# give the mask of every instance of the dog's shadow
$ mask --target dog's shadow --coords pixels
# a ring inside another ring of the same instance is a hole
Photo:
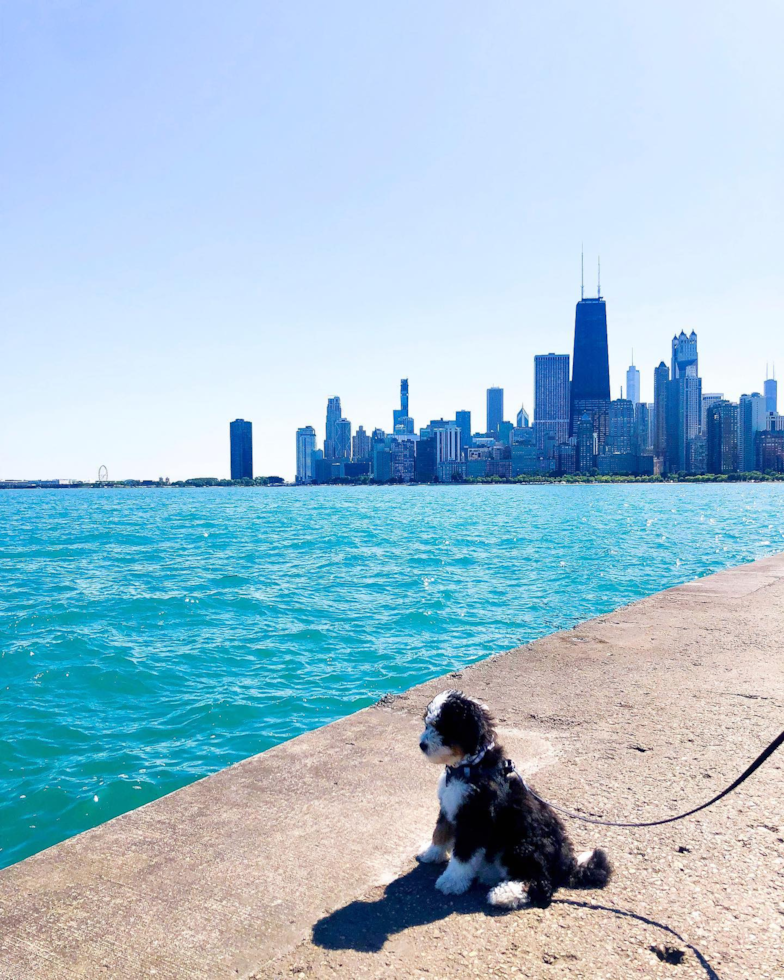
[[[434,889],[434,881],[443,870],[443,866],[417,865],[411,871],[390,883],[386,888],[382,897],[374,901],[354,901],[319,920],[313,928],[313,940],[316,945],[333,950],[349,949],[362,952],[379,952],[390,936],[413,927],[432,923],[446,918],[454,913],[476,913],[485,907],[485,892],[474,889],[461,896],[444,896]]]
[[[315,945],[331,950],[350,950],[369,953],[381,952],[389,937],[413,927],[430,924],[447,918],[454,913],[461,914],[482,913],[487,915],[524,914],[519,912],[512,913],[489,906],[486,901],[486,888],[474,888],[462,896],[444,896],[434,890],[434,882],[443,869],[440,865],[417,865],[412,870],[389,884],[380,898],[374,901],[354,901],[322,918],[313,927],[312,938]],[[719,976],[701,951],[685,940],[671,927],[640,914],[607,905],[566,898],[555,898],[554,903],[633,919],[655,928],[676,939],[692,952],[710,980],[720,980]]]

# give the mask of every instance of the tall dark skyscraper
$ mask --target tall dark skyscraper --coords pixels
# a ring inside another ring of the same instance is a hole
[[[707,472],[720,474],[738,471],[738,405],[730,402],[722,400],[708,407],[706,423],[707,433]]]
[[[654,371],[654,438],[653,442],[654,456],[664,458],[666,450],[667,414],[667,394],[670,377],[669,370],[666,364],[663,360]]]
[[[253,479],[252,434],[252,422],[241,419],[236,419],[230,423],[230,471],[232,480]]]
[[[534,359],[535,369],[535,380],[534,425],[538,448],[542,449],[548,441],[553,447],[568,441],[569,435],[570,392],[569,369],[569,354],[536,355]]]
[[[570,428],[571,434],[576,434],[578,422],[586,412],[591,416],[600,447],[607,443],[609,424],[610,385],[606,305],[599,292],[596,298],[582,298],[576,307],[574,349],[572,370]]]
[[[336,427],[337,423],[342,417],[341,401],[339,396],[335,396],[328,399],[326,415],[326,429],[324,447],[324,458],[328,459],[335,458],[336,454]]]
[[[488,434],[497,435],[499,426],[503,419],[503,406],[504,392],[503,388],[497,387],[492,387],[487,390],[487,430]]]

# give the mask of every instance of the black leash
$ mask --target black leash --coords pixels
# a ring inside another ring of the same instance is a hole
[[[784,730],[779,735],[731,785],[707,802],[682,814],[664,819],[646,822],[616,822],[587,817],[571,811],[543,799],[531,788],[523,777],[516,769],[513,762],[506,760],[505,767],[508,773],[514,772],[520,779],[527,791],[540,802],[569,817],[589,823],[615,827],[638,828],[658,826],[681,820],[711,806],[729,794],[738,787],[762,765],[784,742]]]

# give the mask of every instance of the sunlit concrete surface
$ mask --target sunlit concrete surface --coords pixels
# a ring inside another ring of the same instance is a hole
[[[480,886],[462,898],[445,897],[432,888],[438,869],[416,867],[412,857],[433,826],[438,771],[422,759],[417,745],[423,707],[436,691],[455,686],[480,697],[495,711],[505,745],[540,793],[573,809],[611,819],[646,820],[675,813],[706,800],[734,778],[784,726],[784,554],[672,589],[428,684],[264,753],[50,849],[0,873],[0,977],[57,978],[391,977],[700,978],[755,980],[784,977],[784,752],[774,757],[733,796],[695,817],[661,828],[628,831],[568,823],[578,849],[602,843],[615,863],[616,877],[603,892],[560,892],[552,908],[490,915]],[[684,953],[678,966],[661,961],[653,947]]]

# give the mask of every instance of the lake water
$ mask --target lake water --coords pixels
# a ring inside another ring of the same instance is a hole
[[[141,490],[3,491],[0,497],[0,863],[1,867],[255,753],[427,679],[698,576],[784,550],[784,484],[637,485]]]

